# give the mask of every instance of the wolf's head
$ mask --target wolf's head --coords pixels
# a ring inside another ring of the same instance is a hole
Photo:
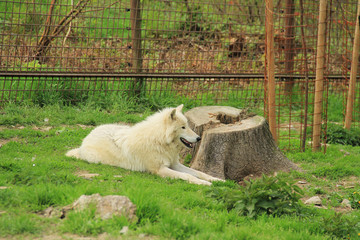
[[[189,127],[187,118],[182,114],[182,111],[183,105],[181,105],[171,110],[167,120],[168,126],[167,125],[166,136],[166,140],[169,144],[173,142],[178,143],[178,145],[182,145],[182,144],[189,148],[193,148],[194,144],[202,139],[201,138],[201,137],[191,130],[191,128]]]

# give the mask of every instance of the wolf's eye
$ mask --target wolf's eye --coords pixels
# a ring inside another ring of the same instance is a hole
[[[185,126],[183,126],[182,129],[185,129]]]

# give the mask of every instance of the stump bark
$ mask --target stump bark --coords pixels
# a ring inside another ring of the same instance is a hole
[[[257,176],[264,174],[269,174],[280,171],[300,170],[300,168],[289,160],[280,150],[277,146],[271,134],[268,124],[264,118],[258,115],[250,114],[237,108],[220,106],[208,106],[206,107],[197,107],[185,113],[189,121],[190,127],[203,138],[200,143],[191,152],[192,156],[191,167],[216,177],[224,179],[230,179],[238,181],[242,181],[244,178],[252,175]]]

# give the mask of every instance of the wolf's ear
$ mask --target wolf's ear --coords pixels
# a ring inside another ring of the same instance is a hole
[[[177,109],[176,108],[172,110],[170,116],[171,119],[174,120],[176,119],[176,111]]]
[[[177,107],[176,108],[177,111],[182,112],[183,106],[185,105],[182,104]]]

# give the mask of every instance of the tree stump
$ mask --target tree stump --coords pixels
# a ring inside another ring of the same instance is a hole
[[[271,134],[268,124],[264,118],[258,115],[250,114],[237,108],[220,106],[207,106],[205,107],[197,107],[185,113],[189,121],[190,126],[202,139],[191,152],[192,156],[191,167],[216,177],[223,179],[230,179],[238,181],[242,181],[245,177],[253,175],[260,176],[263,174],[269,174],[280,171],[300,170],[300,168],[289,160],[278,148]]]

